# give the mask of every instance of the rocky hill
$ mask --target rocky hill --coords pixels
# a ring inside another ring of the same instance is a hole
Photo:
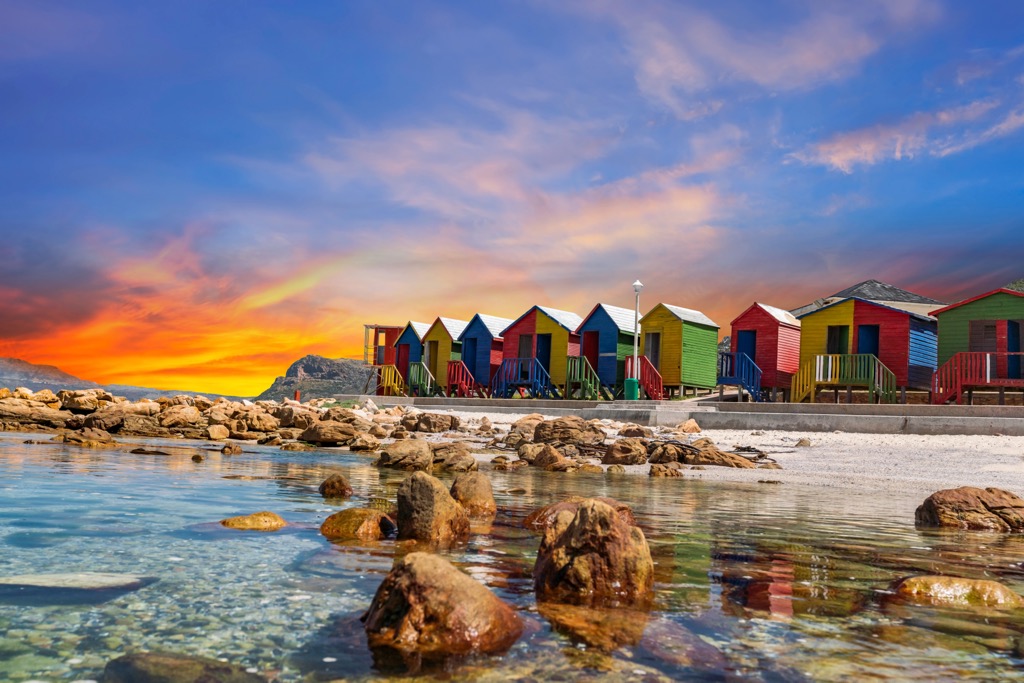
[[[272,386],[258,396],[256,400],[280,400],[293,397],[296,390],[300,391],[302,399],[327,398],[341,394],[357,394],[362,393],[371,370],[360,361],[345,359],[331,359],[314,355],[307,355],[293,363],[287,370],[285,376],[276,378]]]

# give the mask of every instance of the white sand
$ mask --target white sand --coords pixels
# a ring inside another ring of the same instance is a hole
[[[889,491],[899,494],[928,494],[940,489],[962,486],[997,487],[1024,494],[1024,437],[1006,436],[912,435],[766,431],[707,430],[698,436],[710,437],[723,451],[738,446],[750,446],[766,452],[782,466],[781,470],[708,467],[702,471],[686,470],[685,476],[718,481],[756,482],[760,480],[867,491]],[[460,411],[446,411],[459,416],[464,423],[475,425],[485,416],[503,433],[509,425],[525,415]],[[673,438],[673,430],[655,429],[655,438]],[[602,421],[612,435],[623,423]],[[795,447],[801,436],[811,440],[812,447]],[[626,468],[639,474],[647,474],[648,465]]]

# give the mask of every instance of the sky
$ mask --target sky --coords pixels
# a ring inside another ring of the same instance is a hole
[[[362,358],[363,324],[471,318],[477,312],[515,319],[536,303],[585,314],[598,302],[633,307],[632,281],[642,279],[641,313],[662,302],[701,310],[724,328],[755,300],[790,309],[867,279],[878,279],[951,303],[1024,276],[1024,5],[1017,0],[740,1],[599,0],[266,2],[247,0],[160,3],[0,0],[0,355],[50,364],[90,381],[254,396],[303,354]]]

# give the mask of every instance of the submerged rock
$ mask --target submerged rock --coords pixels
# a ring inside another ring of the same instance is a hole
[[[245,530],[266,531],[275,531],[286,526],[285,520],[275,513],[268,511],[261,511],[249,515],[234,517],[220,521],[222,525],[229,528]]]
[[[470,526],[467,512],[450,494],[443,484],[436,478],[423,472],[416,472],[403,481],[397,492],[399,539],[410,539],[430,542],[447,543],[468,539]]]
[[[329,516],[321,525],[320,531],[323,536],[333,540],[346,540],[350,539],[377,540],[386,538],[395,532],[396,527],[393,521],[379,510],[364,508],[348,508]]]
[[[229,664],[215,659],[178,654],[145,652],[121,656],[107,663],[103,677],[104,683],[266,683],[266,678],[247,672],[243,666]]]
[[[470,516],[493,516],[497,510],[491,483],[488,477],[482,473],[477,471],[461,474],[455,478],[450,491],[451,496],[462,505]]]
[[[1010,492],[994,488],[958,487],[960,488],[942,490],[932,494],[915,510],[915,524],[924,527],[951,527],[974,530],[1007,531],[1024,531],[1024,499]]]
[[[326,498],[339,498],[351,496],[354,492],[348,480],[341,474],[336,473],[330,475],[327,479],[322,482],[318,490],[321,495]]]
[[[398,560],[377,590],[370,607],[362,617],[370,648],[387,648],[439,658],[479,653],[499,654],[508,650],[521,634],[523,626],[518,614],[484,586],[440,557],[429,553],[414,552]]]
[[[551,525],[545,529],[533,571],[534,585],[539,601],[564,602],[576,604],[609,606],[640,605],[648,602],[653,584],[654,568],[648,545],[642,531],[624,521],[613,507],[597,499],[585,499],[574,514],[568,511],[559,512]]]
[[[1024,599],[1006,586],[995,581],[946,576],[918,576],[901,579],[892,585],[891,589],[896,597],[909,603],[945,607],[984,607],[1017,608],[1024,607]]]
[[[659,464],[652,464],[649,473],[649,477],[682,477],[683,475],[681,471],[676,467],[671,467],[667,465]]]

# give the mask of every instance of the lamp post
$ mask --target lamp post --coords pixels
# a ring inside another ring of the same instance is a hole
[[[637,280],[632,284],[635,294],[635,311],[633,337],[633,384],[632,391],[634,395],[626,397],[635,400],[639,398],[639,372],[638,349],[639,323],[639,305],[640,293],[644,286],[642,282]]]

